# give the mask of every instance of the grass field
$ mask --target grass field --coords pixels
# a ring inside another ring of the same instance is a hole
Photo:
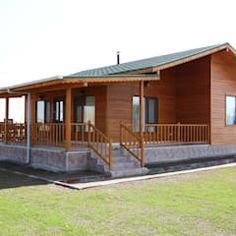
[[[202,235],[236,235],[236,168],[225,168],[202,172],[129,183],[94,189],[80,191],[72,190],[53,185],[48,185],[42,182],[0,171],[0,235],[90,235],[182,235]]]

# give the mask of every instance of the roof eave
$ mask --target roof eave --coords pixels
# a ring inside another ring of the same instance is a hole
[[[236,55],[236,52],[234,48],[228,43],[224,44],[223,45],[201,53],[197,53],[194,55],[190,56],[186,56],[186,57],[179,60],[172,61],[168,63],[163,64],[155,67],[153,67],[152,72],[157,72],[161,70],[167,69],[178,65],[182,64],[198,59],[211,55],[220,51],[227,50],[227,49],[231,51]]]
[[[18,92],[22,92],[22,94],[30,90],[46,87],[60,85],[70,85],[81,84],[81,86],[86,86],[88,82],[89,83],[106,83],[125,82],[146,81],[155,81],[160,79],[160,77],[159,73],[154,74],[156,75],[125,75],[103,76],[93,76],[95,77],[87,76],[69,76],[51,79],[49,80],[42,80],[39,82],[35,81],[30,83],[13,86],[7,87],[0,89],[0,96],[3,96],[8,94],[8,90],[10,89],[11,91]]]

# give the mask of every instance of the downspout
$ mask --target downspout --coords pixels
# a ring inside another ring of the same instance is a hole
[[[27,92],[18,92],[10,91],[9,87],[7,90],[7,92],[10,94],[27,94],[27,138],[26,155],[26,163],[29,164],[30,164],[31,161],[30,156],[30,151],[31,141],[30,143],[31,137],[30,127],[31,123],[31,93]]]

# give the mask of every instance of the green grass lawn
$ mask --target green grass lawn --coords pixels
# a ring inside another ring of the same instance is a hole
[[[236,168],[226,168],[202,172],[129,183],[94,189],[79,191],[67,189],[59,186],[51,185],[8,173],[0,172],[0,235],[90,235],[182,235],[202,235],[236,235]]]

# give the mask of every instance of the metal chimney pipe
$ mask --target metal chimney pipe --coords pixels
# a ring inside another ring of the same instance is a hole
[[[117,63],[119,66],[120,62],[120,51],[117,51]]]

